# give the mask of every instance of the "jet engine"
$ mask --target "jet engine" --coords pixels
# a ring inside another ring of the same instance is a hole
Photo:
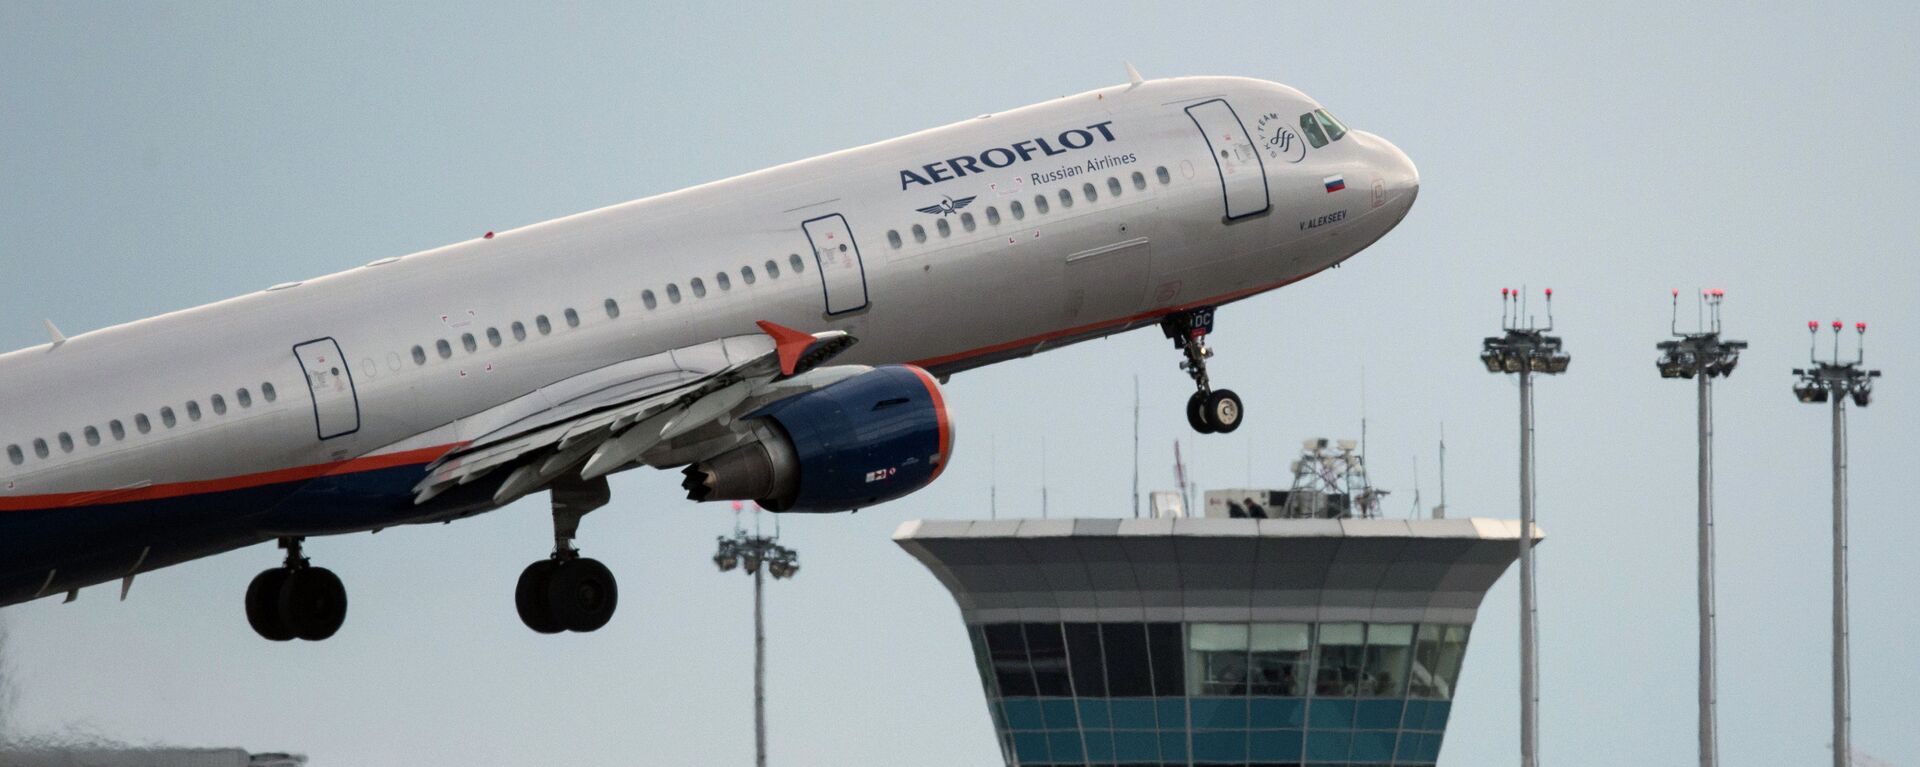
[[[950,459],[953,433],[939,386],[928,372],[910,365],[883,366],[833,384],[771,403],[745,416],[752,424],[750,440],[712,458],[687,466],[683,483],[691,501],[754,500],[770,511],[831,512],[862,508],[902,497],[933,482]]]

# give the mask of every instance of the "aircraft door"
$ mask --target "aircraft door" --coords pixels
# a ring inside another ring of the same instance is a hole
[[[869,302],[864,268],[856,242],[844,217],[836,213],[808,220],[802,223],[823,287],[825,310],[828,315],[846,314],[866,308]]]
[[[360,428],[360,415],[355,388],[349,368],[335,340],[329,337],[303,343],[292,348],[303,370],[312,399],[318,438],[324,440],[353,433]]]
[[[1230,221],[1266,212],[1270,208],[1269,193],[1263,162],[1256,150],[1253,140],[1230,105],[1224,99],[1214,99],[1186,107],[1186,111],[1206,140],[1222,183],[1226,219]]]

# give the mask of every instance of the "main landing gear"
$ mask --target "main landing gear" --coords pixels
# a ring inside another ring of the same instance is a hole
[[[329,570],[311,565],[301,552],[302,537],[282,537],[278,545],[287,551],[284,566],[263,571],[251,583],[246,593],[245,604],[249,623],[260,636],[273,641],[303,640],[318,641],[331,637],[343,624],[347,608],[347,596],[340,579]]]
[[[1240,398],[1230,390],[1211,388],[1205,361],[1214,354],[1204,339],[1212,331],[1214,307],[1202,307],[1167,315],[1160,321],[1163,332],[1186,357],[1179,366],[1194,379],[1197,390],[1188,401],[1186,411],[1190,426],[1198,433],[1230,433],[1239,427],[1243,419],[1243,407]]]
[[[564,631],[589,632],[599,629],[609,621],[617,604],[617,583],[611,572],[598,561],[580,556],[573,543],[581,516],[608,503],[610,493],[606,478],[554,485],[551,491],[555,549],[549,558],[532,563],[521,574],[515,592],[516,607],[523,623],[536,632],[550,634]]]

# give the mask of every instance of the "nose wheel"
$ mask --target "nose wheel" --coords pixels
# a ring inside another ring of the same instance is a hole
[[[1195,383],[1196,390],[1187,403],[1186,413],[1190,426],[1198,433],[1229,433],[1240,427],[1244,412],[1241,399],[1231,390],[1211,388],[1206,362],[1214,353],[1204,340],[1212,330],[1214,311],[1213,307],[1201,307],[1165,316],[1161,322],[1163,332],[1185,356],[1179,367],[1188,373]]]

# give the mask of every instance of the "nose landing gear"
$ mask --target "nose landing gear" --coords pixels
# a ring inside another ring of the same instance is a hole
[[[1227,389],[1215,390],[1211,388],[1205,361],[1214,355],[1204,338],[1212,331],[1214,307],[1201,307],[1168,315],[1161,320],[1162,331],[1186,357],[1179,365],[1194,380],[1197,390],[1187,403],[1186,413],[1190,426],[1198,433],[1230,433],[1238,428],[1243,419],[1243,405],[1237,394]]]

